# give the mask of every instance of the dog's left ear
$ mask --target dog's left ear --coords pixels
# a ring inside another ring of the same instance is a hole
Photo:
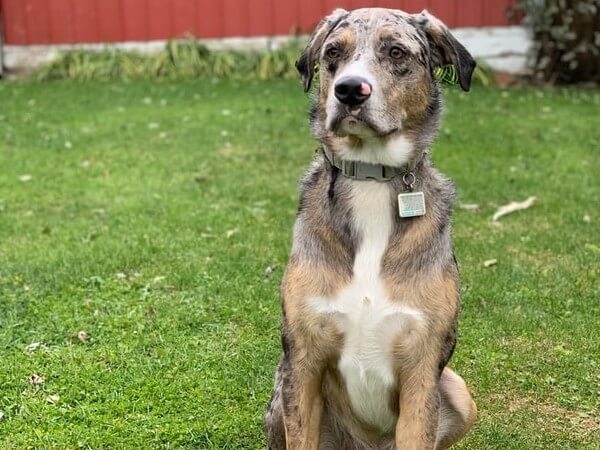
[[[322,45],[332,31],[349,13],[345,10],[340,8],[333,11],[330,15],[326,17],[318,24],[310,38],[308,44],[296,64],[297,69],[301,75],[305,92],[309,91],[315,71],[315,65],[319,57]]]
[[[418,23],[425,32],[429,42],[432,54],[432,68],[453,64],[457,70],[459,84],[464,91],[469,91],[471,83],[471,78],[476,65],[475,61],[471,55],[466,49],[450,32],[447,26],[441,21],[424,9],[424,11],[415,15]]]

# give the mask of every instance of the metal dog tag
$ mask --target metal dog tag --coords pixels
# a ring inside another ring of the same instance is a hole
[[[402,193],[398,195],[399,211],[400,217],[405,218],[420,216],[425,215],[426,211],[425,205],[424,196],[423,192],[410,192],[406,193]]]

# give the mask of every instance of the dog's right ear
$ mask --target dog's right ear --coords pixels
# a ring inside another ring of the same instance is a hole
[[[340,8],[335,10],[327,17],[320,21],[310,38],[308,43],[304,51],[296,63],[296,67],[301,75],[305,92],[309,91],[315,72],[315,65],[319,57],[322,45],[329,35],[335,28],[350,12]]]
[[[440,67],[450,64],[454,65],[457,71],[459,84],[464,91],[469,91],[473,72],[476,66],[476,62],[466,48],[454,38],[445,24],[425,10],[419,14],[415,14],[418,23],[425,32],[431,46],[433,63],[434,67]]]

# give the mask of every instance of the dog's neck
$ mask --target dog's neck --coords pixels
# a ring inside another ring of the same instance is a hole
[[[397,177],[402,177],[413,173],[423,160],[425,151],[416,149],[405,137],[401,136],[382,143],[369,143],[358,146],[351,146],[345,145],[337,146],[333,149],[323,142],[320,148],[329,164],[339,170],[345,177],[357,180],[372,180],[385,182]]]

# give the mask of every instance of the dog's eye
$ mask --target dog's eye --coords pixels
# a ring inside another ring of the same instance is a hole
[[[394,59],[401,59],[405,54],[405,53],[401,48],[394,46],[393,48],[392,46],[389,52],[390,57]]]
[[[328,58],[333,59],[337,59],[339,56],[340,58],[340,52],[337,48],[333,47],[332,47],[328,49],[327,48],[326,54]]]

